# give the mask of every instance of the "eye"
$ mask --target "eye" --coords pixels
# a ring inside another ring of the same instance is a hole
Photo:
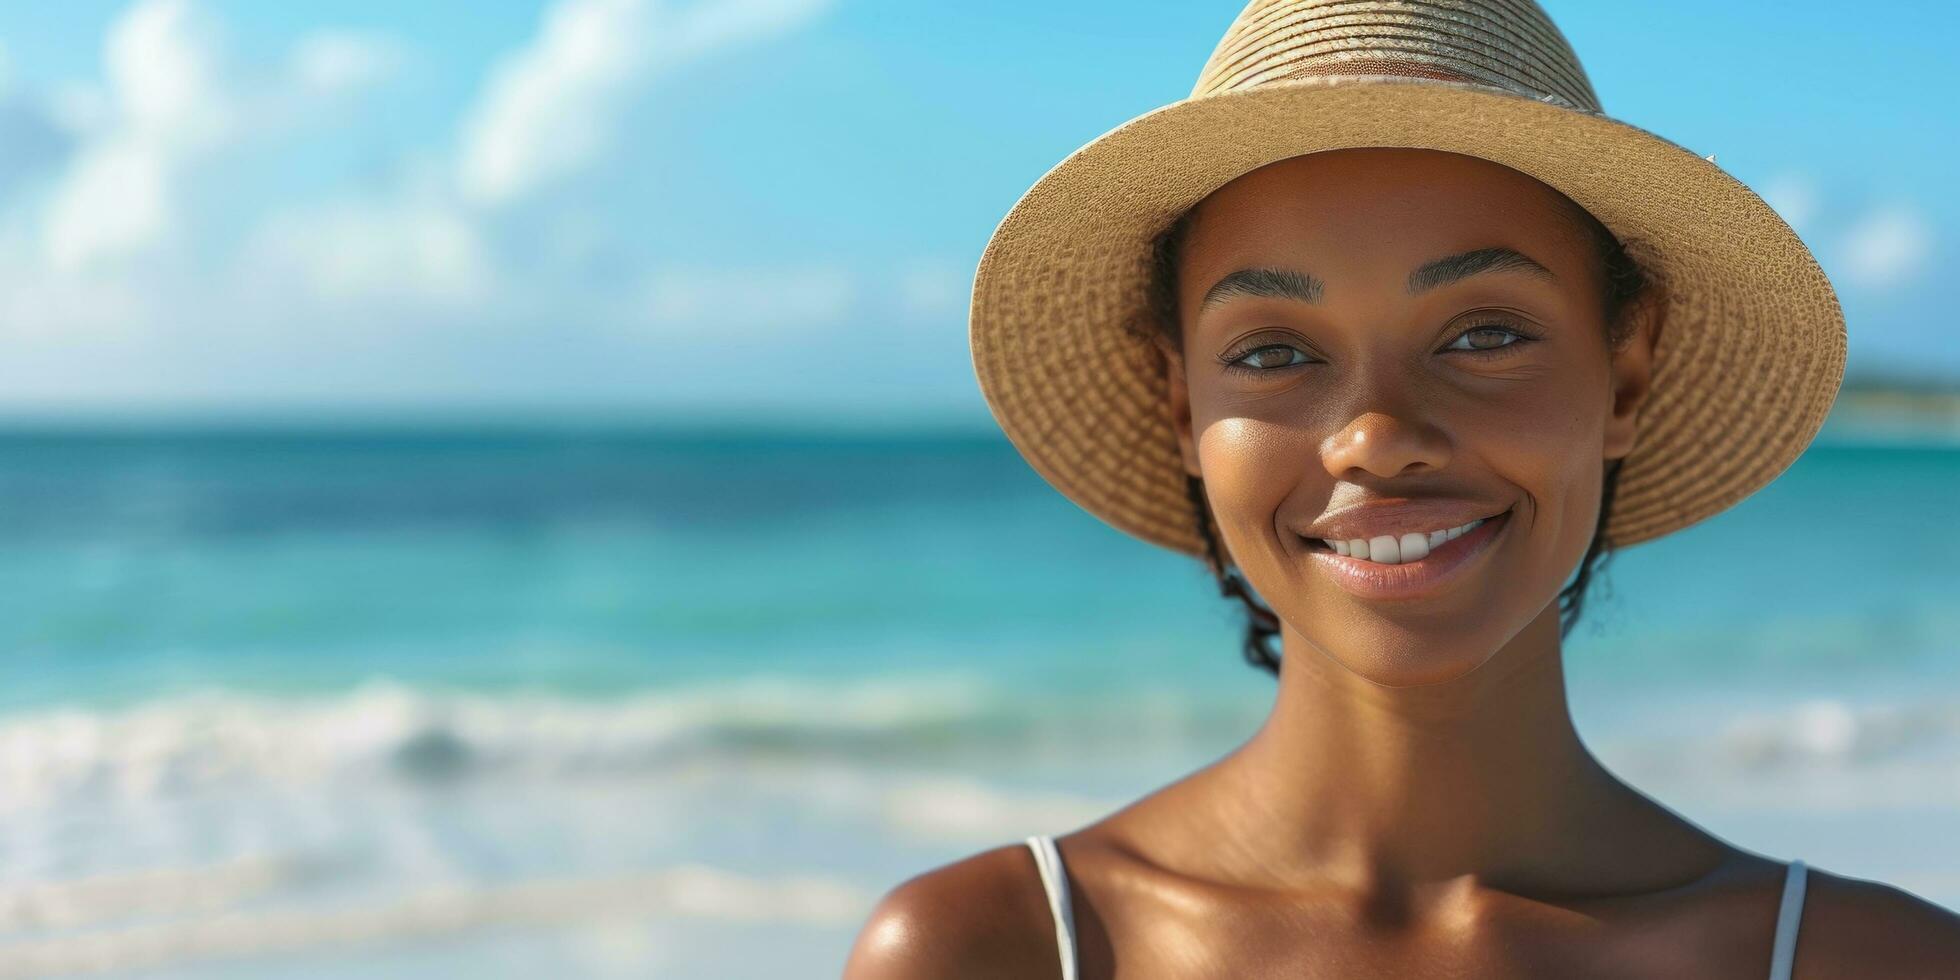
[[[1301,350],[1288,344],[1264,344],[1236,354],[1227,354],[1220,358],[1229,372],[1251,374],[1268,374],[1314,362]],[[1298,355],[1298,359],[1290,359],[1288,355]]]
[[[1465,351],[1481,356],[1503,355],[1511,353],[1513,349],[1534,341],[1536,337],[1508,323],[1502,322],[1477,323],[1460,335],[1448,346],[1442,349],[1448,351]]]

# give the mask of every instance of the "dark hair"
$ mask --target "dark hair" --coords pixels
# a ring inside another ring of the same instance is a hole
[[[1651,297],[1654,280],[1618,237],[1592,214],[1568,198],[1560,198],[1592,241],[1601,274],[1603,321],[1607,327],[1609,348],[1616,350],[1631,337],[1635,320],[1628,314]],[[1225,565],[1201,477],[1187,475],[1187,487],[1207,551],[1208,564],[1219,580],[1221,595],[1238,598],[1247,609],[1249,622],[1243,645],[1244,657],[1253,665],[1277,675],[1281,657],[1272,642],[1281,633],[1278,616],[1255,597],[1240,570]],[[1150,321],[1175,351],[1183,351],[1176,278],[1179,254],[1195,208],[1182,214],[1157,236],[1152,245],[1149,290]],[[1603,572],[1613,553],[1606,531],[1622,460],[1612,460],[1605,466],[1600,507],[1594,535],[1573,581],[1559,593],[1562,638],[1569,634],[1581,615],[1585,594],[1595,572]]]

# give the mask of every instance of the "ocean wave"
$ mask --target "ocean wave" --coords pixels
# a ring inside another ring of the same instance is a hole
[[[134,909],[130,894],[158,896],[157,888],[168,885],[169,921],[118,923],[83,934],[0,940],[0,979],[149,970],[244,957],[342,952],[348,947],[376,947],[491,928],[558,927],[668,919],[692,919],[755,925],[794,924],[836,928],[857,923],[873,899],[862,887],[822,875],[749,876],[697,863],[609,876],[571,877],[492,885],[424,887],[378,901],[336,907],[229,910],[240,875],[254,881],[276,870],[260,861],[203,868],[187,867],[0,890],[0,930],[46,927],[52,919],[67,924],[112,922]],[[184,895],[202,897],[189,907],[180,902]]]
[[[1076,752],[1095,747],[1182,746],[1201,733],[1228,733],[1257,719],[1168,695],[1123,696],[1074,705],[1035,702],[976,677],[951,674],[835,683],[766,677],[607,698],[580,699],[557,695],[432,692],[381,680],[338,695],[307,698],[218,691],[172,696],[111,710],[45,709],[0,717],[0,813],[84,798],[154,798],[218,787],[386,778],[433,784],[491,775],[559,777],[671,769],[729,760],[745,762],[840,760],[864,764],[925,762],[978,753],[1003,757],[1035,751]]]
[[[1636,782],[1661,792],[1685,794],[1702,801],[1744,808],[1794,808],[1817,812],[1913,807],[1960,807],[1960,703],[1942,696],[1908,701],[1861,701],[1820,696],[1773,707],[1749,709],[1720,720],[1680,721],[1659,712],[1652,726],[1622,735],[1604,747],[1601,755]]]
[[[377,949],[480,929],[533,928],[542,936],[595,935],[593,954],[657,958],[668,952],[637,923],[658,922],[684,933],[699,923],[847,930],[862,920],[892,865],[924,867],[971,850],[1083,826],[1180,771],[1193,746],[1226,747],[1255,730],[1259,705],[1216,702],[1178,692],[1102,691],[1046,703],[964,674],[852,681],[763,678],[604,698],[424,691],[388,681],[317,698],[229,692],[166,697],[118,709],[45,711],[0,717],[0,810],[10,834],[0,853],[0,978],[178,968],[249,956],[310,958],[361,945]],[[1693,711],[1658,696],[1602,746],[1602,760],[1657,796],[1790,814],[1927,804],[1960,805],[1960,716],[1954,701],[1927,694],[1878,702],[1829,697],[1734,713],[1704,697]]]
[[[0,716],[0,813],[108,799],[156,799],[222,788],[385,780],[427,786],[501,777],[559,779],[770,766],[945,772],[1042,761],[1079,769],[1112,760],[1192,758],[1228,749],[1255,731],[1263,704],[1158,691],[1108,691],[1040,701],[973,675],[940,675],[833,682],[767,677],[585,700],[558,695],[433,692],[380,680],[337,695],[306,698],[232,692],[187,693],[111,710],[58,709]],[[1823,697],[1725,717],[1680,717],[1659,697],[1614,735],[1608,751],[1646,776],[1720,778],[1916,767],[1951,779],[1960,772],[1960,704],[1948,697],[1869,703]]]
[[[1915,704],[1853,704],[1837,699],[1811,699],[1777,711],[1748,713],[1730,723],[1721,736],[1721,760],[1737,768],[1756,769],[1803,765],[1849,766],[1896,757],[1940,746],[1960,747],[1960,705],[1938,702]]]

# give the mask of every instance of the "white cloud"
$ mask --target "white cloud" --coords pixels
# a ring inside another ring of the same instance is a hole
[[[111,87],[131,127],[164,142],[191,143],[210,141],[224,125],[225,97],[216,75],[217,27],[186,0],[148,0],[131,8],[112,28],[105,47],[105,61]]]
[[[557,0],[542,29],[507,58],[456,125],[454,147],[402,148],[389,157],[327,161],[361,183],[299,161],[317,135],[359,135],[360,115],[333,111],[390,77],[412,53],[385,37],[318,29],[282,51],[236,52],[201,0],[132,0],[102,37],[100,75],[25,93],[0,83],[0,331],[22,344],[0,374],[0,403],[72,405],[280,398],[301,390],[358,400],[402,387],[420,393],[426,377],[384,378],[389,363],[443,361],[458,392],[479,384],[516,385],[552,375],[523,360],[549,348],[559,371],[613,376],[636,392],[644,379],[628,362],[676,340],[722,350],[796,337],[898,310],[942,310],[954,295],[942,268],[925,264],[871,281],[823,261],[651,269],[602,203],[589,213],[521,207],[531,192],[595,164],[620,140],[627,110],[665,73],[704,55],[801,23],[831,0]],[[558,345],[554,328],[595,327],[585,345]],[[463,331],[495,334],[503,348],[462,348]],[[29,128],[49,137],[27,158]],[[231,175],[252,174],[235,192]]]
[[[383,77],[397,61],[395,47],[385,40],[343,31],[318,31],[299,42],[283,71],[266,77],[249,77],[229,68],[218,23],[190,0],[139,0],[112,23],[103,47],[105,81],[99,86],[66,86],[50,102],[50,115],[83,140],[71,164],[50,197],[43,232],[46,259],[57,272],[72,273],[173,240],[186,218],[177,212],[184,178],[206,159],[249,135],[274,132],[294,122],[306,124],[323,99],[337,97]]]
[[[1930,224],[1917,210],[1898,204],[1876,207],[1858,219],[1845,235],[1842,257],[1846,276],[1852,283],[1869,288],[1885,288],[1899,285],[1911,280],[1921,272],[1932,250],[1933,232]]]
[[[50,204],[45,236],[48,257],[57,270],[72,271],[104,257],[150,245],[168,237],[173,221],[171,184],[179,168],[217,142],[230,123],[229,103],[216,77],[214,30],[186,0],[146,0],[127,11],[110,29],[104,52],[110,110],[106,126],[84,145]]]
[[[80,336],[103,339],[123,339],[146,328],[145,301],[138,285],[124,277],[86,278],[41,274],[38,254],[27,253],[25,249],[0,248],[0,336],[12,344],[65,342]],[[16,347],[11,356],[18,358],[22,350]]]
[[[493,206],[511,201],[550,181],[567,176],[602,156],[612,146],[622,106],[646,79],[713,50],[772,34],[798,25],[826,6],[829,0],[717,0],[674,11],[654,0],[559,0],[547,13],[539,36],[495,68],[483,98],[465,121],[456,179],[466,199]]]
[[[247,250],[244,267],[279,282],[300,287],[309,298],[333,303],[376,302],[411,308],[424,304],[455,307],[482,299],[491,281],[491,263],[477,229],[460,210],[433,194],[421,193],[394,200],[352,199],[285,212],[268,222]]]
[[[496,70],[485,97],[466,124],[465,144],[458,177],[464,193],[473,200],[495,204],[520,194],[541,181],[568,172],[604,147],[612,106],[625,84],[638,74],[650,18],[649,5],[638,0],[563,0],[548,11],[543,31],[534,43],[510,58]]]
[[[322,94],[336,94],[373,84],[394,71],[403,56],[396,46],[381,38],[340,30],[319,31],[302,39],[293,54],[293,74],[305,89]]]
[[[170,220],[167,184],[172,163],[152,144],[126,137],[89,148],[70,173],[52,205],[46,233],[48,256],[57,271],[73,272],[105,256],[138,248],[164,238]]]

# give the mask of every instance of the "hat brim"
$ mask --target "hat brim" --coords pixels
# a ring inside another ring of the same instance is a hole
[[[1191,555],[1204,553],[1171,419],[1163,356],[1148,340],[1149,244],[1174,218],[1232,179],[1275,161],[1324,150],[1382,146],[1436,149],[1484,158],[1531,175],[1584,207],[1623,240],[1640,239],[1664,295],[1651,391],[1638,419],[1636,444],[1622,465],[1606,535],[1616,547],[1650,540],[1717,514],[1774,480],[1804,451],[1822,425],[1842,382],[1847,346],[1843,315],[1832,285],[1801,238],[1758,195],[1708,160],[1636,126],[1480,84],[1383,76],[1313,76],[1179,101],[1132,119],[1077,150],[1043,176],[1004,217],[981,256],[974,285],[969,330],[977,381],[998,424],[1035,470],[1077,505],[1127,533]]]

